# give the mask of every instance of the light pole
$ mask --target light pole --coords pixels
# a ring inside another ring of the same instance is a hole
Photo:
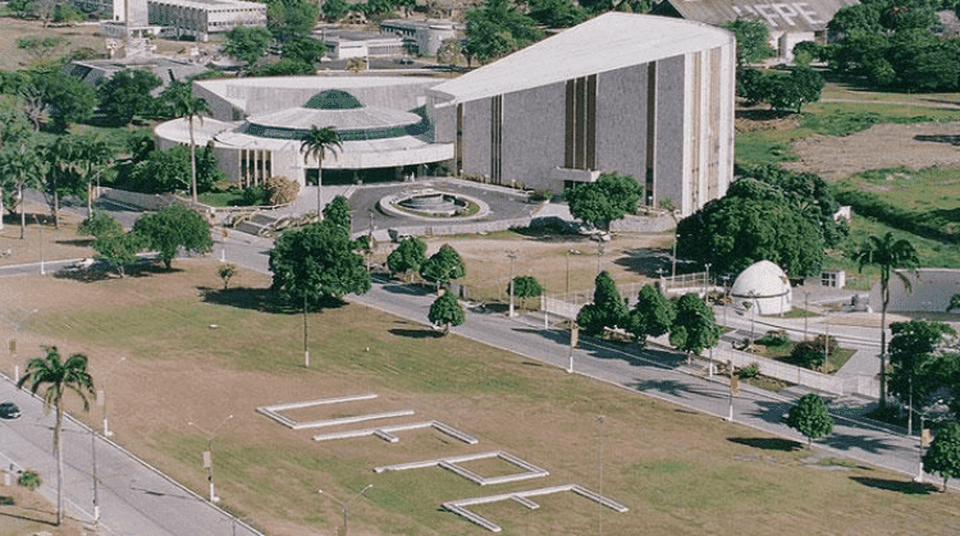
[[[318,493],[326,495],[341,506],[343,510],[343,529],[342,534],[338,532],[338,536],[347,536],[348,534],[349,504],[361,496],[374,485],[369,484],[350,499],[344,503],[339,500],[327,492],[325,492],[321,489],[318,489]]]
[[[94,518],[94,526],[99,528],[100,516],[100,509],[98,499],[97,472],[96,457],[96,436],[95,431],[92,427],[90,428],[91,436],[92,467],[93,485],[93,496]]]
[[[704,284],[704,297],[705,303],[708,299],[709,285],[709,270],[712,263],[705,263],[705,268],[706,270]]]
[[[103,409],[103,432],[105,437],[109,437],[114,434],[109,429],[108,423],[107,406],[105,395],[107,384],[107,379],[111,372],[121,363],[126,360],[125,356],[119,359],[103,376],[103,387],[100,392],[98,398],[99,402]]]
[[[215,492],[214,475],[214,470],[212,454],[212,443],[218,430],[229,420],[233,418],[232,414],[224,419],[213,431],[209,433],[193,422],[188,422],[188,425],[192,426],[204,433],[208,435],[208,450],[204,454],[204,466],[209,469],[209,487],[210,501],[214,503],[219,502],[220,498],[216,496]]]
[[[517,257],[517,252],[512,250],[507,250],[507,256],[510,260],[510,270],[509,293],[509,306],[508,317],[512,318],[515,316],[514,307],[514,262]]]
[[[304,293],[303,300],[303,346],[305,362],[305,368],[309,368],[310,362],[310,356],[308,348],[308,334],[307,311],[307,298],[306,293]]]
[[[18,383],[20,378],[19,375],[19,355],[17,349],[17,337],[11,340],[9,346],[10,352],[14,357],[14,382]],[[22,324],[26,322],[29,318],[31,316],[40,310],[35,308],[22,317],[19,321],[15,323],[15,331],[18,337],[21,330]]]

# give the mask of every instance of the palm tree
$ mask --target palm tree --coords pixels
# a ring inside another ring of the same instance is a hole
[[[193,96],[190,82],[175,82],[165,92],[165,98],[170,102],[173,112],[177,117],[186,118],[188,122],[190,141],[191,177],[192,199],[194,203],[198,203],[197,190],[197,177],[195,151],[196,145],[194,137],[194,119],[198,119],[202,125],[203,119],[203,114],[209,111],[209,106],[206,100]]]
[[[919,268],[919,259],[916,251],[910,242],[905,239],[895,239],[889,230],[884,236],[870,235],[855,253],[853,258],[858,262],[860,272],[867,263],[880,267],[880,279],[882,303],[881,324],[880,407],[885,409],[886,403],[886,313],[890,299],[889,281],[891,273],[896,273],[909,289],[910,283],[906,277],[894,270],[898,268]]]
[[[342,145],[339,134],[331,127],[318,128],[314,124],[310,130],[301,141],[301,153],[304,154],[304,164],[306,166],[311,156],[318,161],[318,173],[317,206],[318,220],[322,219],[322,163],[324,156],[328,150],[335,156],[338,151],[342,151]]]
[[[77,146],[77,160],[73,163],[77,173],[78,185],[84,187],[86,191],[87,205],[88,210],[87,217],[92,217],[92,209],[93,187],[94,183],[99,184],[99,175],[111,166],[113,161],[113,152],[104,139],[95,135],[82,135],[75,138]]]
[[[56,419],[53,438],[53,446],[57,461],[57,526],[62,522],[63,510],[63,458],[61,444],[61,434],[63,415],[63,396],[68,389],[76,393],[82,399],[84,411],[89,410],[89,399],[95,399],[96,394],[92,378],[87,370],[88,362],[87,357],[78,353],[73,354],[64,362],[55,346],[49,346],[44,348],[47,353],[46,358],[32,358],[27,364],[23,375],[18,383],[18,388],[29,382],[31,392],[35,394],[43,387],[47,386],[42,395],[44,402],[44,409],[48,414],[52,406],[56,409]]]
[[[24,188],[38,186],[41,182],[44,170],[43,162],[39,157],[37,152],[25,142],[20,145],[19,149],[12,149],[5,151],[0,159],[0,170],[4,175],[14,178],[14,186],[17,191],[16,198],[19,205],[20,219],[20,239],[24,240],[25,224],[26,220],[23,193]]]

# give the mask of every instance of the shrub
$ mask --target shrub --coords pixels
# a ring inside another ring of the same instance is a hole
[[[746,379],[758,377],[760,373],[760,369],[759,364],[754,362],[744,367],[738,368],[738,374],[740,378]]]
[[[300,191],[300,184],[282,176],[272,176],[264,183],[264,187],[267,197],[267,203],[272,206],[293,203],[297,198]]]
[[[756,343],[766,346],[781,346],[789,343],[789,338],[784,330],[770,330],[756,341]]]
[[[239,204],[243,206],[256,206],[266,204],[267,195],[264,190],[257,186],[251,186],[242,190]]]
[[[28,488],[31,492],[40,486],[42,482],[37,472],[32,470],[26,470],[20,474],[18,481],[18,485]]]
[[[834,353],[838,346],[835,338],[826,336],[821,334],[812,340],[801,341],[795,346],[791,352],[792,359],[807,366],[815,366],[823,363],[825,346],[828,354]]]

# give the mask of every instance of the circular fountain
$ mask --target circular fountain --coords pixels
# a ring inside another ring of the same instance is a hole
[[[384,213],[395,216],[416,219],[449,219],[466,220],[475,219],[485,216],[490,212],[487,204],[480,200],[466,195],[427,188],[408,190],[382,198],[379,202],[379,207]]]

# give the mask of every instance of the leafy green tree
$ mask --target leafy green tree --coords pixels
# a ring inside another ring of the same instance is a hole
[[[466,267],[462,259],[453,247],[448,244],[443,244],[437,252],[421,264],[420,269],[420,276],[439,287],[447,284],[450,280],[462,278],[466,275]]]
[[[769,46],[769,31],[767,25],[760,21],[739,19],[719,24],[723,28],[733,32],[736,38],[736,53],[738,69],[748,64],[756,63],[773,56],[776,52]]]
[[[886,376],[887,368],[886,359],[887,355],[886,332],[886,313],[890,299],[890,291],[889,284],[891,274],[895,273],[908,286],[910,280],[895,270],[899,268],[919,268],[919,259],[917,253],[912,244],[907,239],[895,239],[892,232],[888,231],[884,236],[870,235],[853,255],[853,260],[857,261],[860,272],[867,265],[876,265],[880,270],[881,316],[880,391],[880,408],[886,408]]]
[[[45,162],[43,158],[41,149],[37,147],[32,138],[20,142],[19,146],[9,145],[0,148],[0,179],[3,190],[3,204],[12,211],[18,209],[20,214],[20,239],[23,240],[26,222],[23,192],[24,188],[34,188],[42,185],[45,172]]]
[[[627,308],[612,278],[605,270],[595,277],[595,290],[592,302],[583,306],[578,313],[576,321],[586,335],[596,336],[602,334],[605,328],[627,327],[629,321]]]
[[[156,213],[141,216],[135,223],[133,231],[142,241],[143,246],[158,253],[158,257],[164,264],[167,270],[172,269],[172,261],[181,247],[188,251],[203,253],[209,252],[212,248],[213,244],[210,232],[210,225],[200,214],[182,205],[174,204]]]
[[[204,99],[194,97],[192,93],[192,85],[188,82],[175,82],[163,92],[162,98],[169,103],[176,117],[187,118],[190,140],[189,148],[190,152],[191,182],[192,201],[198,203],[198,196],[196,150],[196,145],[194,137],[194,121],[198,120],[202,123],[204,114],[209,112],[209,105]]]
[[[814,393],[808,393],[801,398],[798,403],[790,409],[786,421],[789,426],[808,438],[808,444],[812,444],[812,440],[829,435],[833,429],[834,421],[830,416],[821,397]]]
[[[62,132],[70,124],[83,122],[91,118],[97,103],[96,91],[84,82],[58,71],[52,71],[38,76],[34,84],[40,100],[52,122],[55,129]]]
[[[456,297],[453,292],[447,291],[437,298],[431,306],[428,315],[429,321],[435,325],[444,325],[444,334],[447,334],[451,325],[456,326],[462,325],[465,320],[465,314]]]
[[[54,5],[51,18],[54,23],[67,23],[71,22],[75,23],[84,21],[84,15],[72,5],[59,3]]]
[[[65,181],[61,186],[66,193],[73,195],[82,195],[86,198],[88,218],[92,213],[93,186],[98,183],[100,175],[109,169],[113,162],[114,154],[113,149],[109,143],[96,133],[85,133],[69,137],[69,160]]]
[[[301,141],[300,150],[304,157],[304,165],[307,165],[311,157],[317,161],[318,167],[317,202],[317,213],[319,218],[322,213],[323,202],[322,199],[322,164],[324,157],[328,152],[332,154],[336,157],[337,152],[342,150],[342,144],[339,135],[333,127],[329,127],[319,128],[313,125]]]
[[[786,201],[783,191],[752,179],[741,179],[733,184],[725,197],[708,203],[701,209],[679,222],[677,229],[677,252],[679,256],[701,264],[710,263],[716,271],[738,272],[761,260],[768,260],[780,266],[793,277],[819,274],[824,258],[824,239],[818,228],[798,208]]]
[[[10,0],[7,5],[8,9],[16,14],[20,18],[25,18],[27,15],[32,13],[33,9],[34,0]]]
[[[421,240],[415,237],[410,237],[402,240],[397,247],[387,256],[387,265],[392,275],[418,271],[427,259],[426,254],[427,245]]]
[[[621,219],[624,215],[636,213],[638,202],[642,199],[644,188],[633,176],[611,173],[602,173],[596,182],[578,184],[564,190],[563,195],[569,206],[570,211],[573,216],[598,228],[609,229],[610,221]]]
[[[248,27],[240,25],[226,33],[223,51],[232,58],[245,63],[249,67],[256,63],[264,54],[272,41],[271,33],[264,27]]]
[[[574,26],[586,20],[587,14],[584,9],[569,0],[530,0],[528,15],[537,22],[550,28],[565,28]]]
[[[668,299],[653,285],[647,284],[639,291],[637,305],[629,312],[628,331],[634,335],[641,346],[645,345],[648,336],[658,337],[668,333],[674,321],[675,312],[673,303]]]
[[[511,0],[484,0],[480,7],[472,9],[466,13],[467,24],[466,33],[467,39],[466,52],[468,59],[475,58],[482,62],[501,57],[520,49],[543,38],[543,33],[539,29],[535,20],[523,14]]]
[[[947,335],[956,335],[955,330],[948,325],[941,322],[929,322],[921,320],[913,320],[906,322],[896,322],[889,325],[892,335],[889,348],[889,357],[891,369],[888,373],[888,389],[890,393],[911,405],[911,412],[915,405],[924,405],[941,386],[934,363]]]
[[[131,173],[131,178],[135,190],[146,193],[163,193],[189,189],[191,172],[189,151],[188,147],[178,146],[169,149],[152,151],[145,160],[135,164]]]
[[[792,360],[811,368],[821,365],[826,365],[826,361],[830,355],[834,354],[838,347],[837,342],[835,338],[820,334],[810,341],[810,339],[798,342],[791,351],[790,355]]]
[[[309,36],[311,31],[318,21],[319,11],[318,3],[301,0],[268,0],[267,20],[268,28],[274,39],[283,45],[290,40]]]
[[[322,41],[309,37],[298,37],[289,39],[284,43],[281,53],[283,58],[300,64],[305,66],[305,70],[309,72],[313,70],[316,63],[320,61],[327,51],[326,46]]]
[[[109,234],[115,234],[123,232],[123,226],[107,212],[100,210],[95,210],[92,215],[82,221],[77,230],[77,234],[97,237]]]
[[[270,253],[269,265],[274,277],[272,287],[294,304],[305,302],[318,305],[324,299],[341,299],[345,294],[352,293],[363,294],[371,288],[370,275],[364,270],[362,257],[355,253],[354,243],[345,229],[328,220],[319,223],[307,225],[301,228],[285,230],[276,241],[274,249]]]
[[[20,96],[15,94],[10,95],[0,92],[0,147],[7,145],[17,146],[20,141],[27,140],[33,133],[32,124],[26,112],[24,99]]]
[[[227,290],[230,279],[232,279],[238,273],[238,269],[236,265],[231,263],[221,265],[218,269],[218,276],[223,280],[224,286],[224,290]]]
[[[343,0],[326,0],[321,7],[321,11],[325,19],[329,22],[335,22],[343,18],[350,10],[350,4]]]
[[[960,477],[960,426],[955,422],[947,422],[938,431],[933,441],[922,459],[923,469],[931,474],[935,473],[943,478],[943,492],[947,491],[948,479]]]
[[[89,410],[89,400],[97,398],[93,380],[88,371],[88,358],[82,354],[76,353],[71,355],[64,361],[55,346],[44,347],[47,355],[43,358],[33,358],[27,364],[23,375],[18,382],[18,389],[28,384],[31,392],[36,394],[43,389],[42,395],[45,411],[49,413],[51,408],[55,409],[56,419],[53,431],[53,447],[57,460],[57,503],[56,524],[61,525],[63,516],[63,457],[61,437],[62,430],[64,393],[69,390],[75,393],[81,400],[84,412]]]
[[[773,109],[781,113],[788,112],[800,113],[804,104],[819,101],[824,83],[822,76],[811,68],[807,66],[793,66],[788,72],[780,71],[770,71],[750,69],[744,71],[738,78],[739,94],[752,102],[768,102]]]
[[[949,305],[946,310],[947,313],[960,309],[960,293],[956,293],[951,296]]]
[[[100,100],[100,111],[114,124],[120,126],[127,125],[136,119],[140,120],[153,118],[157,116],[158,108],[157,100],[152,96],[152,91],[162,85],[160,78],[150,71],[143,69],[128,69],[116,73],[98,88],[98,92]]]
[[[695,354],[699,355],[704,349],[715,346],[719,340],[722,330],[716,322],[712,308],[707,304],[696,294],[691,293],[683,296],[676,303],[676,312],[670,330],[669,340],[672,345],[687,353],[688,359]]]
[[[143,248],[143,242],[140,235],[134,232],[108,232],[97,235],[91,246],[96,253],[95,258],[104,262],[118,273],[121,278],[125,276],[125,267],[136,261],[137,255]]]
[[[17,480],[18,485],[26,488],[31,491],[34,491],[42,485],[42,481],[38,473],[32,470],[27,470],[22,472]]]
[[[351,227],[351,222],[350,207],[345,197],[338,195],[323,209],[324,218],[330,220],[336,225],[344,229],[349,234]]]
[[[535,277],[531,276],[516,276],[512,282],[514,296],[522,300],[531,297],[539,297],[543,292],[542,287]]]

